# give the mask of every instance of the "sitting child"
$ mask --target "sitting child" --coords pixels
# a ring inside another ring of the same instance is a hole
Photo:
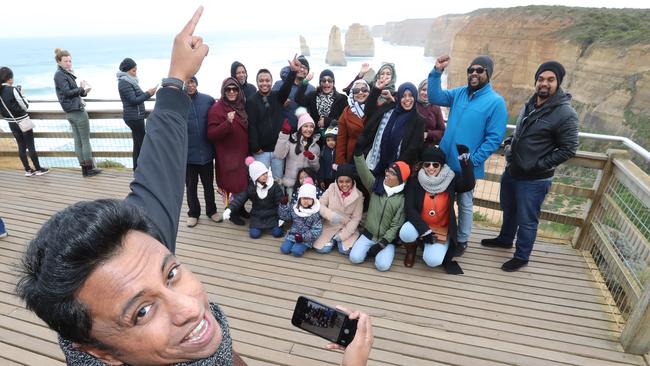
[[[339,252],[347,255],[355,242],[359,236],[358,227],[362,217],[363,207],[363,195],[356,187],[354,179],[354,167],[350,164],[343,164],[338,166],[336,173],[336,177],[335,184],[331,184],[320,199],[320,214],[324,220],[323,227],[323,231],[321,235],[314,244],[314,249],[320,253],[329,253],[336,245]]]
[[[318,172],[321,190],[326,190],[335,179],[335,169],[334,169],[336,158],[336,142],[338,132],[338,128],[334,120],[331,125],[325,131],[324,138],[325,136],[325,144],[321,152],[320,159],[320,167]]]
[[[312,183],[316,186],[316,192],[317,199],[320,199],[323,193],[323,191],[319,186],[317,178],[317,175],[313,169],[308,167],[299,169],[293,189],[290,201],[291,204],[296,204],[298,196],[298,192],[300,188],[304,183],[307,178],[311,179]]]
[[[231,220],[231,216],[238,214],[249,199],[252,204],[250,224],[250,237],[254,239],[261,237],[263,230],[270,229],[273,236],[278,238],[282,236],[283,232],[278,223],[279,219],[277,209],[284,196],[282,188],[279,184],[275,184],[270,170],[262,162],[254,161],[248,166],[250,179],[246,191],[236,194],[223,214],[223,220]]]
[[[280,249],[282,253],[287,254],[291,253],[297,257],[302,256],[307,249],[313,246],[313,244],[320,235],[322,231],[322,224],[319,212],[320,204],[316,196],[316,189],[311,178],[307,178],[305,182],[300,188],[298,194],[298,202],[294,204],[282,204],[278,209],[279,215],[282,220],[291,220],[292,224]]]
[[[369,169],[363,156],[362,148],[363,144],[360,137],[355,148],[354,159],[358,173],[365,187],[370,191],[370,203],[366,218],[363,224],[362,234],[357,240],[350,251],[349,258],[352,263],[361,263],[369,256],[375,256],[375,267],[380,271],[386,271],[390,269],[394,258],[395,250],[395,243],[400,228],[404,222],[404,185],[410,174],[410,169],[407,163],[400,161],[390,164],[385,171],[385,177],[382,182],[375,182],[375,178]]]

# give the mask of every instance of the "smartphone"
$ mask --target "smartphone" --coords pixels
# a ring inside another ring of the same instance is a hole
[[[292,324],[297,327],[319,336],[329,341],[345,347],[348,346],[355,336],[357,327],[357,319],[352,320],[348,318],[348,315],[334,308],[322,304],[306,297],[300,296],[297,300],[292,319]]]

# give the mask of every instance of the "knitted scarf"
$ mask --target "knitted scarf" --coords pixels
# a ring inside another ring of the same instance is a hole
[[[257,195],[260,199],[264,199],[266,198],[271,187],[273,186],[274,182],[271,169],[269,169],[268,172],[268,176],[266,184],[258,183],[260,182],[255,182],[256,191]]]
[[[334,92],[328,94],[322,93],[318,93],[317,96],[316,102],[318,113],[320,117],[328,117],[330,113],[332,105],[334,101]]]
[[[294,209],[294,213],[298,216],[303,218],[308,217],[314,214],[318,214],[320,209],[320,204],[318,200],[319,199],[313,198],[314,202],[311,206],[307,208],[303,207],[300,203],[300,198],[298,198],[298,200],[293,209]]]
[[[222,330],[222,340],[216,352],[212,355],[204,359],[188,362],[174,364],[170,366],[231,366],[233,362],[233,358],[232,341],[229,328],[226,317],[217,304],[210,303],[211,310]],[[59,337],[59,344],[65,356],[67,365],[84,366],[106,366],[106,364],[89,354],[78,350],[71,341]],[[124,366],[130,366],[125,363]]]
[[[134,77],[129,74],[125,72],[116,72],[116,76],[118,80],[123,80],[135,86],[139,86],[139,79],[136,77]]]
[[[452,170],[445,164],[440,171],[437,176],[431,176],[427,175],[424,168],[420,169],[418,173],[418,181],[425,191],[431,194],[436,194],[445,191],[455,176],[454,170]]]

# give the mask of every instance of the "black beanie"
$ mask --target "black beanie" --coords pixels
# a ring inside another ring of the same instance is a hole
[[[469,66],[471,67],[473,65],[478,65],[482,66],[487,69],[487,74],[488,80],[490,80],[493,74],[494,65],[493,61],[489,56],[485,55],[482,55],[477,57],[473,60]]]
[[[562,82],[565,75],[565,69],[562,64],[556,61],[548,61],[541,64],[535,74],[535,82],[536,82],[540,74],[546,71],[550,71],[554,73],[556,77],[558,84],[558,88]]]
[[[297,58],[300,63],[306,67],[308,71],[310,70],[310,66],[308,61],[304,55],[301,55]]]
[[[328,69],[325,69],[320,73],[319,80],[321,80],[325,77],[328,76],[332,78],[332,80],[335,80],[334,75],[332,71]]]
[[[133,59],[129,58],[125,58],[120,64],[119,66],[119,70],[123,72],[126,72],[137,66],[135,61]]]
[[[425,148],[422,152],[420,157],[422,162],[438,162],[445,165],[446,159],[445,153],[438,147],[428,147],[430,148]]]
[[[197,80],[196,76],[192,76],[191,79],[193,81],[197,84],[198,87],[198,78]]]
[[[343,177],[341,176],[353,178],[352,179],[354,180],[355,174],[355,170],[353,165],[348,163],[344,163],[346,164],[342,164],[338,165],[337,169],[335,174],[336,178]]]

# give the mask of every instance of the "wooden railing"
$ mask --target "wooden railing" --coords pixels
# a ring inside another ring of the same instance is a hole
[[[579,151],[575,157],[568,161],[568,166],[598,171],[592,187],[580,187],[553,181],[551,193],[587,200],[586,208],[579,212],[571,214],[557,210],[542,210],[541,219],[577,227],[577,231],[571,242],[576,249],[583,251],[587,260],[595,266],[597,272],[595,276],[614,304],[613,308],[623,327],[621,342],[628,353],[644,354],[650,351],[650,242],[650,177],[629,159],[629,151],[610,150],[605,153]],[[503,159],[497,151],[486,166],[486,178],[477,186],[475,194],[475,205],[499,213],[498,186],[503,169]],[[36,139],[73,139],[70,131],[39,132],[39,120],[65,120],[65,114],[59,110],[29,112],[33,120],[37,121],[35,132]],[[115,119],[121,120],[123,111],[114,109],[89,110],[92,130],[92,120]],[[91,132],[91,139],[119,139],[131,142],[131,135],[125,127],[125,132]],[[130,151],[94,151],[94,156],[102,158],[124,158],[132,156]],[[40,157],[75,157],[74,151],[38,151]],[[0,146],[10,146],[13,139],[11,132],[0,132]],[[650,156],[649,152],[630,142],[629,147],[645,159]],[[17,156],[17,150],[4,148],[0,152],[0,156]],[[607,140],[607,136],[587,134],[581,134],[581,138]],[[612,137],[611,141],[622,141],[621,137]]]

